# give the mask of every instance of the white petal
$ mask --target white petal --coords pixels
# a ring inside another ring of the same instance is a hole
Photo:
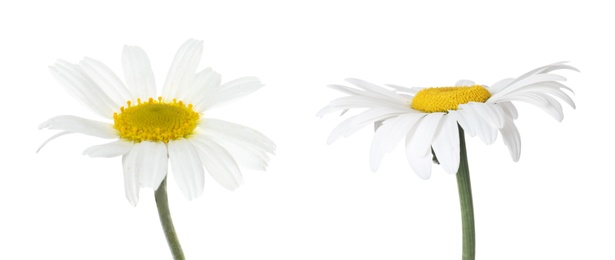
[[[486,144],[492,144],[497,138],[498,128],[491,125],[488,122],[479,112],[477,107],[483,105],[481,102],[480,104],[474,103],[470,103],[459,105],[457,112],[460,116],[464,119],[459,121],[465,131],[466,128],[470,133],[474,133],[478,135],[482,141]]]
[[[42,143],[36,151],[37,154],[46,144],[55,139],[61,136],[68,134],[72,134],[74,132],[66,131],[62,131],[50,137]]]
[[[541,109],[550,115],[555,119],[560,122],[562,121],[564,116],[562,107],[560,103],[555,99],[548,95],[535,92],[531,93],[515,94],[514,96],[508,97],[512,100],[523,101],[534,105]]]
[[[170,68],[162,91],[162,95],[167,98],[176,97],[189,90],[192,85],[193,80],[202,55],[203,47],[202,41],[190,39],[181,46],[177,52]]]
[[[156,142],[144,141],[134,145],[131,152],[136,153],[135,171],[136,171],[140,187],[147,188],[157,189],[167,174],[168,170],[168,158],[166,145],[161,142]]]
[[[492,95],[497,93],[512,83],[515,79],[516,78],[505,78],[507,79],[503,79],[495,83],[491,86],[488,89]]]
[[[148,56],[140,47],[132,46],[124,46],[122,58],[122,64],[125,78],[128,88],[131,92],[133,97],[137,97],[145,100],[151,97],[156,98],[156,92],[155,81]]]
[[[117,132],[111,124],[106,123],[87,119],[69,115],[64,115],[52,118],[46,121],[39,125],[39,129],[48,128],[54,130],[61,130],[93,136],[110,139],[119,137]]]
[[[227,189],[232,190],[236,189],[241,184],[243,184],[243,178],[237,165],[231,154],[213,140],[197,136],[190,140],[196,147],[202,162],[208,172],[219,184]]]
[[[460,80],[454,85],[457,86],[472,86],[476,85],[474,81],[468,80]]]
[[[272,153],[275,149],[275,143],[263,134],[251,128],[238,124],[222,120],[210,118],[206,118],[208,119],[203,120],[199,126],[203,128],[205,133],[209,133],[214,132],[217,134],[225,135],[229,137],[233,137],[237,139],[238,142],[243,141],[256,144],[263,147],[267,152]]]
[[[567,103],[567,104],[573,108],[577,108],[574,102],[570,96],[561,90],[562,89],[566,89],[573,93],[574,93],[571,89],[564,85],[558,82],[547,82],[542,84],[544,86],[543,87],[539,89],[544,92],[560,99]]]
[[[508,93],[508,94],[495,98],[491,98],[486,102],[490,103],[494,103],[504,101],[512,101],[516,100],[520,96],[524,97],[531,96],[536,96],[551,95],[558,98],[562,100],[568,104],[575,109],[575,104],[571,97],[561,89],[565,89],[573,93],[574,93],[571,89],[564,85],[558,82],[551,81],[549,82],[542,82],[522,87]],[[542,102],[547,103],[547,100]]]
[[[346,111],[353,108],[367,108],[384,107],[407,110],[406,111],[410,110],[409,105],[412,99],[412,95],[404,94],[400,94],[395,91],[396,90],[404,92],[413,92],[413,89],[394,86],[392,87],[394,90],[387,89],[358,79],[349,79],[348,81],[356,85],[360,89],[338,85],[330,85],[331,88],[350,94],[349,96],[338,98],[332,101],[326,106],[319,111],[316,115],[320,117],[327,114],[341,110]]]
[[[507,117],[505,121],[504,127],[500,129],[501,134],[504,142],[506,146],[507,146],[513,160],[513,161],[517,162],[520,158],[521,146],[521,140],[520,135],[516,126],[512,118]]]
[[[457,121],[454,116],[447,115],[443,117],[440,129],[436,135],[432,144],[432,147],[440,164],[447,173],[451,174],[455,174],[459,168],[460,156],[460,148],[459,133]]]
[[[561,69],[566,69],[576,71],[578,72],[579,70],[569,65],[564,64],[567,62],[558,62],[551,64],[537,68],[526,73],[518,77],[517,77],[516,81],[519,81],[525,78],[527,78],[537,74],[542,74]]]
[[[355,95],[359,96],[364,95],[365,92],[361,90],[343,85],[332,84],[326,86],[328,87],[338,91],[351,95]]]
[[[202,104],[207,104],[208,100],[213,100],[216,94],[219,89],[221,82],[221,75],[210,68],[207,68],[197,73],[195,77],[191,87],[183,93],[180,93],[179,97],[183,100],[185,100],[189,103],[194,105],[194,107],[197,111],[201,111],[205,110]]]
[[[527,92],[523,93],[512,93],[498,100],[498,102],[503,101],[518,101],[527,102],[535,105],[542,106],[548,105],[549,102],[543,97],[546,95],[536,92]]]
[[[250,94],[264,86],[258,78],[252,77],[244,77],[226,83],[220,86],[220,87],[216,94],[210,99],[203,100],[203,103],[198,103],[199,107],[203,107],[205,109],[211,108],[215,106],[221,105],[230,101]]]
[[[362,99],[373,100],[377,100],[383,103],[388,104],[394,104],[401,103],[405,105],[409,104],[408,100],[410,100],[412,95],[416,94],[421,88],[409,88],[393,85],[387,84],[387,86],[394,90],[390,90],[383,88],[384,91],[388,91],[393,92],[396,96],[395,98],[391,98],[388,94],[384,96],[377,91],[369,91],[362,88],[358,89],[354,87],[350,87],[341,85],[337,85],[332,85],[326,86],[350,95],[350,97],[358,97]]]
[[[174,177],[178,186],[184,195],[189,201],[201,195],[204,189],[204,172],[202,164],[197,151],[191,143],[185,139],[178,139],[169,142],[168,145],[169,158]]]
[[[137,177],[137,174],[135,170],[136,166],[136,154],[131,149],[127,154],[123,155],[122,160],[123,168],[124,182],[126,197],[133,206],[137,205],[139,198],[139,190],[140,190]]]
[[[383,97],[385,97],[394,101],[405,101],[405,98],[392,91],[377,85],[363,80],[352,78],[348,79],[346,79],[346,81],[355,85],[356,86],[369,92],[377,95]]]
[[[417,94],[417,93],[424,88],[420,87],[406,87],[390,84],[385,84],[385,85],[394,89],[398,92],[401,93],[408,94],[413,96]]]
[[[476,132],[475,127],[470,127],[468,120],[464,117],[464,113],[459,113],[458,111],[460,110],[450,110],[452,111],[448,111],[448,116],[453,116],[457,121],[460,126],[464,129],[464,133],[472,137],[476,136]]]
[[[406,157],[411,167],[418,176],[424,179],[428,179],[431,174],[431,166],[432,162],[431,145],[434,137],[439,128],[440,121],[445,113],[431,113],[420,119],[408,133],[406,140]]]
[[[326,143],[330,144],[342,137],[347,137],[367,125],[375,122],[402,114],[406,113],[410,110],[404,109],[405,110],[399,109],[384,108],[378,107],[369,109],[355,116],[349,118],[341,122],[330,134]]]
[[[517,119],[518,117],[518,112],[516,108],[512,102],[506,101],[504,102],[498,102],[497,105],[501,107],[506,115],[511,118],[513,119]]]
[[[255,170],[265,171],[268,165],[269,159],[270,161],[269,154],[261,147],[247,142],[237,141],[237,139],[232,138],[228,138],[225,136],[207,134],[203,133],[203,136],[221,145],[234,159],[239,167],[243,167]]]
[[[417,156],[417,155],[406,152],[406,157],[411,167],[417,176],[419,176],[421,179],[426,180],[430,178],[431,174],[432,164],[433,164],[431,156]]]
[[[576,107],[572,99],[564,92],[560,89],[569,89],[561,83],[555,82],[545,82],[538,85],[528,86],[520,89],[505,96],[499,98],[498,101],[521,101],[533,104],[539,107],[559,121],[563,119],[563,112],[560,102],[553,97],[561,99],[569,105],[574,108]]]
[[[239,165],[254,169],[264,170],[269,160],[269,155],[274,153],[276,146],[271,140],[261,133],[251,128],[221,120],[213,119],[204,119],[202,125],[202,133],[209,138],[214,138],[216,142],[223,146],[235,159]]]
[[[379,98],[380,97],[357,96],[348,96],[332,100],[328,105],[324,107],[318,112],[317,112],[316,116],[320,117],[333,112],[355,108],[375,108],[379,107],[381,108],[385,107],[394,109],[398,109],[406,111],[411,111],[408,105],[410,102],[408,99],[403,102],[393,102],[389,99]]]
[[[547,100],[548,104],[542,107],[538,106],[550,115],[555,119],[560,122],[563,120],[564,116],[562,107],[560,103],[555,99],[550,96],[545,95],[542,97]]]
[[[114,72],[105,65],[99,61],[85,57],[80,63],[82,68],[96,84],[103,88],[108,95],[115,103],[117,109],[125,105],[128,100],[136,99],[138,97],[133,97],[130,92]]]
[[[535,84],[540,83],[556,81],[565,81],[566,79],[561,76],[553,74],[538,74],[527,78],[522,79],[507,86],[500,91],[492,95],[489,100],[495,100],[521,88]]]
[[[385,121],[381,127],[376,132],[373,139],[370,152],[370,163],[372,171],[376,171],[378,169],[384,155],[391,152],[403,139],[418,120],[428,114],[418,113],[408,113]]]
[[[86,149],[82,154],[92,157],[108,157],[106,158],[114,157],[127,154],[131,149],[134,143],[123,140],[117,140],[112,142],[100,145],[92,146]]]
[[[115,103],[80,67],[62,60],[58,60],[54,65],[49,67],[50,72],[63,87],[80,102],[94,112],[106,118],[112,118],[114,110],[117,110]]]
[[[418,121],[415,125],[413,129],[409,133],[408,140],[406,141],[410,143],[410,148],[415,155],[419,156],[431,156],[431,145],[435,135],[438,131],[441,119],[446,114],[442,113],[430,113]]]
[[[498,129],[503,127],[504,121],[505,112],[501,107],[494,104],[484,103],[478,103],[470,102],[471,106],[476,113],[486,122],[492,127]]]

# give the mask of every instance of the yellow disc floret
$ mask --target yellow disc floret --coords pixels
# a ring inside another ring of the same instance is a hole
[[[459,104],[465,104],[471,102],[479,102],[483,103],[491,97],[491,93],[485,88],[479,85],[474,85],[472,86],[440,87],[426,88],[418,92],[414,97],[411,104],[411,108],[428,113],[439,112],[445,112],[451,110],[457,110]]]
[[[142,102],[138,98],[138,104],[134,105],[129,100],[126,107],[121,107],[119,113],[114,113],[114,128],[118,130],[121,138],[135,142],[147,141],[162,142],[167,143],[171,140],[187,137],[193,132],[197,125],[200,115],[193,110],[192,104],[185,105],[182,101],[163,102],[160,96],[157,101],[151,98],[146,102]]]

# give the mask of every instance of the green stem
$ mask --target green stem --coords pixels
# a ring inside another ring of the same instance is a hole
[[[172,253],[175,260],[184,260],[185,258],[179,241],[176,234],[170,213],[166,188],[166,176],[159,187],[155,192],[155,198],[160,219],[161,223],[163,229],[170,249]]]
[[[463,243],[462,260],[475,260],[475,230],[474,221],[473,204],[470,180],[466,147],[463,129],[459,125],[460,159],[460,163],[458,171],[456,175],[461,208],[462,218]]]

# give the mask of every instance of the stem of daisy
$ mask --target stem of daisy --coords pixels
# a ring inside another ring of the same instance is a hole
[[[463,260],[475,260],[475,230],[474,221],[473,204],[469,171],[466,147],[463,129],[458,125],[459,130],[460,150],[460,163],[458,171],[456,175],[461,208],[462,218],[463,248],[462,255]]]
[[[166,185],[166,176],[159,187],[155,192],[155,199],[162,227],[170,249],[175,260],[184,260],[185,258],[180,243],[176,234],[170,213],[168,202],[167,192]]]

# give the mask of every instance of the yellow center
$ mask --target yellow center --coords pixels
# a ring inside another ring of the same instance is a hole
[[[126,107],[120,107],[120,113],[114,113],[114,128],[119,131],[120,137],[134,142],[149,141],[160,141],[166,143],[170,140],[187,137],[193,132],[197,125],[200,115],[192,109],[192,104],[186,105],[181,101],[163,102],[160,96],[157,101],[150,97],[147,103],[138,99],[138,104],[134,105],[129,100]]]
[[[465,104],[471,102],[479,102],[483,103],[491,97],[491,93],[484,87],[477,85],[471,86],[443,87],[425,88],[418,92],[414,97],[411,104],[411,108],[428,113],[439,112],[445,112],[451,110],[457,110],[459,104]]]

